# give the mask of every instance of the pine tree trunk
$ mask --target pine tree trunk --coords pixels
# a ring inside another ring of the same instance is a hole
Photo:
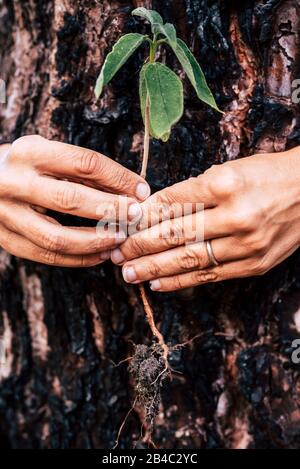
[[[299,109],[291,102],[292,80],[298,78],[300,9],[299,0],[238,1],[204,0],[129,1],[65,0],[0,0],[0,77],[7,83],[7,103],[0,105],[0,137],[3,142],[32,133],[101,151],[137,172],[141,166],[142,125],[137,98],[138,68],[146,53],[143,49],[132,59],[107,90],[100,106],[94,101],[93,86],[104,57],[120,34],[142,28],[129,14],[135,6],[153,7],[177,26],[180,36],[194,49],[221,108],[227,111],[224,117],[197,102],[192,89],[186,84],[186,112],[167,145],[152,142],[149,179],[154,191],[202,172],[213,164],[259,152],[277,152],[300,144]],[[110,265],[82,270],[52,268],[16,259],[2,250],[0,257],[1,293],[0,333],[4,338],[8,353],[6,365],[0,367],[0,446],[18,448],[109,448],[113,446],[117,432],[134,399],[134,386],[125,365],[113,365],[132,354],[132,343],[152,343],[137,289],[123,283],[119,269]],[[181,372],[165,385],[161,409],[154,428],[153,439],[159,448],[283,448],[300,446],[300,383],[299,366],[291,364],[291,341],[300,334],[300,257],[298,252],[264,277],[204,286],[188,292],[169,294],[149,294],[160,329],[169,343],[180,343],[199,333],[204,335],[172,357],[172,367]],[[120,439],[120,447],[143,446],[140,435],[143,412],[138,406],[129,418]],[[178,70],[178,63],[167,55],[166,60]]]

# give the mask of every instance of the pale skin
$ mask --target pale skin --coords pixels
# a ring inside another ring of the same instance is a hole
[[[15,256],[50,265],[65,267],[86,267],[100,264],[110,257],[111,250],[125,240],[126,232],[119,229],[97,230],[96,225],[100,218],[103,222],[112,220],[122,226],[131,221],[142,216],[140,203],[150,195],[150,188],[142,178],[101,154],[87,149],[54,141],[50,141],[39,136],[26,136],[17,140],[11,145],[1,145],[0,150],[0,246]],[[75,216],[95,220],[95,228],[80,227],[67,227],[58,223],[56,219],[45,214],[47,209]]]
[[[212,167],[202,175],[171,186],[153,195],[142,204],[144,215],[140,223],[141,230],[131,236],[120,246],[112,251],[111,259],[114,263],[123,266],[123,276],[126,282],[135,284],[150,281],[151,290],[163,292],[178,290],[204,284],[237,278],[255,276],[264,274],[292,254],[300,246],[300,147],[286,152],[273,154],[260,154]],[[204,203],[204,209],[181,218],[164,221],[165,213],[155,213],[157,204],[173,204],[192,203]],[[194,243],[190,227],[195,226],[196,219],[204,224],[204,240],[210,240],[215,257],[220,264],[216,267],[211,265],[204,242]],[[151,211],[154,216],[154,225],[149,226],[147,214]],[[173,233],[168,238],[160,235],[165,232]]]
[[[300,246],[300,148],[281,153],[256,155],[210,168],[204,174],[167,188],[150,197],[150,187],[138,176],[105,156],[87,149],[48,140],[38,136],[21,137],[11,145],[1,145],[0,150],[0,245],[13,255],[38,262],[65,267],[86,267],[99,264],[110,258],[115,264],[122,265],[125,282],[137,284],[148,280],[153,291],[171,291],[198,285],[235,278],[262,275],[292,254]],[[117,223],[124,227],[129,224],[131,219],[140,220],[140,231],[126,239],[126,233],[120,229],[116,232],[98,232],[96,228],[64,227],[45,213],[47,209],[95,220],[111,221],[112,214],[117,214]],[[158,211],[162,204],[167,207],[173,204],[204,204],[204,209],[181,217],[168,221],[168,211]],[[214,254],[220,265],[214,268],[211,264],[203,241],[194,242],[191,229],[197,219],[204,227],[204,240],[210,240]],[[151,226],[147,219],[151,212]],[[160,236],[169,232],[172,236]]]

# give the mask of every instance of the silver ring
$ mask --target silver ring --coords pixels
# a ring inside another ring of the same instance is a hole
[[[205,240],[205,244],[208,257],[211,264],[211,265],[215,266],[219,266],[220,264],[217,260],[213,252],[213,251],[210,239],[209,241],[208,239],[206,242]]]

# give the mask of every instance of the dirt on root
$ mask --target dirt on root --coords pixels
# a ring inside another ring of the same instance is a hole
[[[163,349],[157,344],[152,344],[151,346],[143,345],[135,345],[135,352],[128,368],[135,381],[135,388],[137,400],[143,407],[145,411],[145,419],[152,425],[154,420],[158,413],[161,400],[161,392],[163,383],[168,375]]]

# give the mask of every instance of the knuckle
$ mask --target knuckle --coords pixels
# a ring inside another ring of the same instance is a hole
[[[117,199],[109,202],[99,203],[98,204],[96,210],[96,214],[99,218],[100,220],[104,219],[105,220],[117,221],[118,217],[120,213],[124,214],[125,212],[124,208],[120,206],[120,201]]]
[[[46,233],[43,237],[43,247],[48,251],[55,251],[60,252],[58,251],[63,251],[66,245],[64,237],[54,232],[48,232],[50,233]]]
[[[61,187],[56,191],[55,201],[59,208],[60,208],[67,211],[73,211],[78,209],[81,205],[81,196],[78,190],[74,187]]]
[[[177,256],[177,263],[181,269],[186,270],[191,270],[195,268],[199,267],[200,261],[199,257],[197,256],[195,252],[191,249],[186,248],[183,254]]]
[[[168,213],[169,214],[168,210],[168,206],[172,204],[176,204],[177,200],[176,193],[176,188],[178,187],[178,183],[171,188],[168,188],[162,191],[157,195],[157,199],[158,203],[160,203]]]
[[[32,135],[28,136],[22,136],[15,140],[12,144],[10,154],[10,160],[23,160],[31,155],[34,146],[38,144],[39,145],[41,141],[41,140],[45,140],[41,136],[37,135]]]
[[[198,284],[209,282],[214,282],[219,280],[217,272],[213,271],[205,270],[199,270],[192,273],[192,277],[193,283]]]
[[[155,262],[152,261],[151,260],[147,266],[147,270],[149,274],[152,277],[156,278],[160,276],[161,269],[159,267]]]
[[[89,253],[95,253],[101,251],[103,248],[104,241],[102,238],[98,237],[97,238],[89,243],[86,247],[86,252]]]
[[[175,247],[180,246],[183,239],[183,228],[181,223],[177,222],[174,220],[163,229],[162,236],[167,247]]]
[[[82,152],[79,156],[75,157],[74,162],[74,166],[75,170],[81,174],[86,175],[92,175],[97,173],[100,171],[101,161],[100,155],[99,155],[95,152],[88,150]]]
[[[132,237],[128,239],[126,249],[129,254],[129,258],[133,258],[142,256],[145,252],[144,247],[144,243],[143,239],[137,236],[132,236]]]
[[[59,264],[58,263],[59,255],[57,252],[48,250],[43,250],[41,254],[41,261],[46,264],[53,265]]]
[[[172,248],[180,246],[180,239],[178,237],[170,235],[164,237],[164,242],[166,247],[168,248]]]
[[[180,275],[173,277],[173,286],[175,290],[179,290],[183,288],[182,280],[181,279]]]
[[[130,174],[129,171],[125,170],[121,167],[116,169],[111,176],[112,180],[112,185],[118,189],[118,191],[123,192],[128,192],[128,191],[132,186],[132,179]]]
[[[225,163],[221,166],[215,166],[211,168],[208,172],[210,179],[210,184],[209,182],[211,192],[218,196],[218,195],[223,197],[230,196],[240,189],[243,182],[243,178],[240,172],[238,171],[230,165]]]

